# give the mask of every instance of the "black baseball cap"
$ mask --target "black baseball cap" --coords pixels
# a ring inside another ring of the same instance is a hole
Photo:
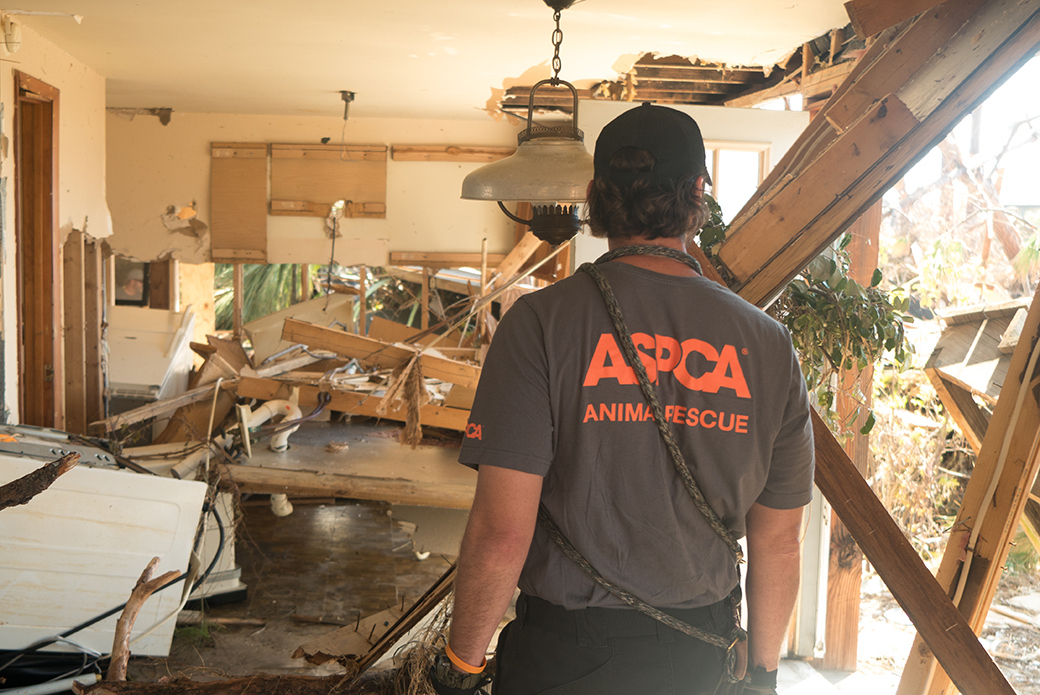
[[[594,177],[626,186],[639,179],[654,184],[674,181],[690,175],[703,176],[709,185],[711,181],[706,163],[704,143],[697,123],[687,113],[645,102],[640,106],[626,111],[605,126],[596,141],[594,160]],[[610,161],[614,154],[625,147],[637,147],[647,151],[657,160],[653,170],[645,172],[615,171],[610,167]]]

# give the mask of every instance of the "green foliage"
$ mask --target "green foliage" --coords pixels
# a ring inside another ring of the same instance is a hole
[[[295,289],[300,286],[299,266],[294,264],[248,264],[243,266],[243,285],[244,289],[243,322],[249,322],[288,307],[292,304]],[[216,325],[217,330],[231,330],[233,326],[233,266],[229,264],[216,264],[215,277],[215,303]]]
[[[809,387],[815,394],[823,416],[841,432],[846,432],[859,415],[858,409],[849,415],[846,422],[836,422],[834,408],[839,387],[837,374],[846,370],[862,370],[889,353],[897,364],[903,365],[912,351],[904,333],[904,322],[908,320],[909,298],[893,296],[880,288],[882,273],[876,269],[869,286],[865,287],[849,277],[849,258],[845,250],[852,238],[845,235],[836,250],[828,249],[791,282],[769,312],[790,330],[793,342],[801,357],[802,369]],[[714,259],[726,233],[717,201],[707,196],[711,216],[699,238],[700,245],[710,259]],[[869,412],[861,433],[868,433],[875,423],[874,414]],[[862,394],[844,392],[862,403]]]

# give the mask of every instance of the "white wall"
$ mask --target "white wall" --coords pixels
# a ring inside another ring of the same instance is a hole
[[[345,123],[338,118],[174,113],[168,126],[161,125],[156,117],[138,115],[131,121],[110,113],[108,117],[108,187],[115,234],[110,241],[115,253],[147,261],[169,256],[191,264],[210,261],[210,142],[319,143],[324,136],[346,144],[515,146],[518,127],[491,121],[447,121],[404,119],[351,119]],[[491,203],[460,200],[461,179],[480,164],[440,162],[400,162],[389,160],[387,164],[387,219],[346,219],[341,226],[343,237],[336,240],[336,260],[343,264],[385,264],[387,251],[480,252],[482,239],[488,237],[489,252],[506,253],[512,246],[514,225]],[[268,217],[268,262],[327,263],[332,242],[324,235],[322,218]],[[181,207],[198,204],[198,219],[208,226],[199,238],[166,229],[160,218],[169,206]]]
[[[105,180],[105,81],[103,77],[33,31],[22,26],[22,47],[12,55],[0,49],[4,62],[0,63],[0,102],[3,106],[2,135],[0,142],[0,172],[6,204],[0,224],[0,243],[2,250],[0,261],[0,311],[2,315],[4,382],[3,404],[10,412],[9,421],[17,421],[17,313],[15,226],[16,217],[14,139],[15,91],[14,70],[18,70],[59,89],[59,112],[58,217],[57,222],[62,240],[74,229],[86,232],[97,239],[111,234],[111,223],[106,205]]]

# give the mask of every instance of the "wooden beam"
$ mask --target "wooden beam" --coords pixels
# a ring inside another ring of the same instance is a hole
[[[1013,690],[983,647],[961,613],[956,609],[937,583],[914,549],[843,450],[818,414],[813,410],[813,426],[816,443],[816,483],[856,539],[865,554],[902,608],[927,641],[926,652],[940,654],[961,692],[1014,695]]]
[[[536,237],[532,232],[527,231],[516,245],[494,271],[493,286],[503,285],[510,280],[541,246],[544,242]]]
[[[1040,468],[1040,452],[1035,445],[1040,427],[1040,409],[1033,391],[1037,381],[1035,363],[1032,356],[1040,334],[1040,302],[1035,294],[1027,318],[977,459],[936,578],[943,590],[951,595],[975,632],[981,632],[1031,486]],[[901,679],[898,694],[941,693],[948,684],[946,676],[920,638],[916,638]],[[967,546],[970,560],[963,559]],[[972,692],[957,684],[965,692]]]
[[[459,268],[463,267],[476,268],[480,266],[481,258],[481,253],[450,253],[428,252],[390,252],[390,265],[397,266],[419,266],[433,268]],[[488,263],[500,264],[505,258],[505,254],[488,254]]]
[[[173,310],[173,270],[174,260],[167,259],[159,261],[153,261],[148,264],[148,280],[149,284],[148,297],[149,307],[154,309]]]
[[[237,391],[240,397],[268,400],[289,398],[293,387],[299,388],[299,404],[304,407],[314,407],[318,406],[321,387],[297,383],[289,384],[270,379],[242,378],[238,385]],[[401,404],[398,408],[388,409],[386,414],[380,415],[376,411],[383,399],[366,393],[334,390],[329,392],[332,398],[327,408],[337,411],[369,417],[387,419],[404,422],[407,417],[407,405]],[[420,408],[420,421],[422,425],[464,431],[468,423],[469,411],[457,408],[427,405]]]
[[[358,334],[364,336],[368,336],[368,327],[367,312],[368,300],[367,277],[367,266],[363,264],[359,267],[359,293],[358,297],[359,307]],[[426,280],[428,286],[429,279],[424,271],[423,276]]]
[[[896,2],[889,0],[851,0],[844,5],[851,22],[853,28],[860,39],[864,39],[917,15],[941,4],[946,0],[903,0]]]
[[[862,571],[862,553],[844,524],[837,516],[833,516],[831,522],[825,637],[826,650],[823,657],[823,667],[828,670],[857,671],[857,661]],[[856,420],[845,439],[845,450],[861,475],[867,476],[870,456],[869,435],[858,432],[865,423],[872,400],[873,365],[865,369],[841,373],[842,393],[838,395],[837,408],[841,421]],[[880,200],[849,228],[851,240],[847,248],[850,258],[849,277],[865,287],[869,286],[878,263],[879,240],[882,217]],[[861,397],[846,395],[859,390]],[[860,414],[853,418],[858,408]]]
[[[395,161],[465,162],[475,162],[490,163],[512,155],[516,149],[511,147],[478,147],[456,146],[393,146],[391,150],[391,158]]]
[[[103,298],[104,281],[103,276],[104,262],[101,242],[91,240],[84,244],[84,291],[85,367],[84,371],[85,383],[85,401],[86,423],[95,422],[105,417],[104,395],[103,324],[104,303]]]
[[[365,364],[388,368],[395,368],[404,364],[413,357],[416,351],[405,347],[352,334],[336,329],[319,326],[289,318],[284,323],[282,338],[290,342],[304,344],[313,348],[329,350],[349,358],[355,358]],[[424,376],[475,389],[480,374],[479,367],[431,355],[423,355],[420,359]]]
[[[798,153],[780,163],[787,169],[773,172],[735,222],[720,250],[721,259],[737,278],[742,295],[754,303],[769,302],[771,296],[907,170],[929,146],[946,135],[964,112],[971,109],[1035,51],[1040,39],[1040,23],[1035,5],[988,3],[961,25],[949,17],[966,15],[982,0],[948,0],[939,10],[925,15],[895,40],[861,72],[854,71],[856,87],[843,86],[821,113],[827,121],[809,129],[790,150]],[[837,104],[850,104],[860,84],[890,82],[892,72],[905,76],[905,83],[895,82],[895,93],[871,92],[857,103],[869,106],[866,113],[839,109]],[[935,30],[934,14],[947,21],[943,26],[951,35],[939,52],[922,55],[913,41],[934,44],[933,37],[917,31],[919,25]],[[985,35],[973,46],[972,36]]]
[[[102,429],[106,432],[112,432],[124,426],[173,413],[180,407],[211,398],[214,391],[214,385],[208,385],[185,392],[177,396],[145,405],[140,407],[91,424]],[[221,388],[225,390],[235,388],[236,379],[229,379],[221,382]]]
[[[925,373],[943,404],[954,420],[971,447],[977,454],[981,449],[983,439],[989,424],[990,417],[975,402],[970,391],[959,384],[945,378],[938,370],[925,368]]]
[[[63,280],[65,375],[65,430],[75,434],[87,434],[86,402],[86,324],[84,250],[84,233],[74,230],[68,236],[62,248]]]
[[[284,494],[304,496],[331,496],[344,498],[383,501],[401,504],[459,509],[467,509],[471,506],[475,486],[462,484],[418,482],[395,478],[379,478],[345,475],[323,471],[291,470],[239,465],[221,465],[219,469],[221,477],[234,483],[241,493],[268,494]]]
[[[421,292],[421,306],[420,329],[426,331],[429,327],[430,295],[430,277],[429,268],[424,268],[422,273]]]
[[[243,316],[244,294],[244,272],[242,263],[233,263],[233,333],[236,338],[240,338],[243,334],[243,329],[244,321]]]

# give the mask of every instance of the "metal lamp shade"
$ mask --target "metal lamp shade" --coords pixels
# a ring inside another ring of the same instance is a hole
[[[582,141],[564,137],[541,137],[521,143],[515,153],[507,158],[484,166],[467,175],[462,186],[462,199],[498,201],[565,202],[577,203],[585,200],[588,182],[593,178],[593,157],[587,151]]]

